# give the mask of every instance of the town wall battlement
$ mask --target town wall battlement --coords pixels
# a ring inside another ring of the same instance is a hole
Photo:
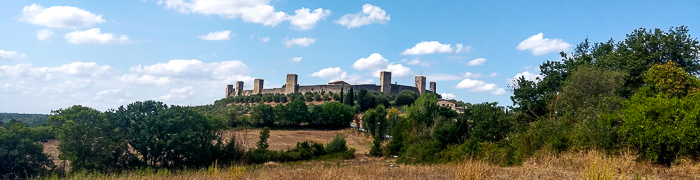
[[[435,82],[430,82],[430,90],[427,90],[425,86],[426,84],[424,76],[416,76],[415,79],[416,86],[412,86],[395,84],[391,84],[391,72],[383,71],[380,74],[380,84],[367,84],[351,85],[342,81],[330,82],[329,84],[321,85],[301,85],[297,84],[298,80],[298,75],[294,74],[288,74],[286,80],[285,87],[264,89],[264,79],[254,79],[254,88],[251,90],[243,90],[243,82],[239,80],[236,84],[236,88],[232,90],[232,85],[227,85],[226,90],[226,97],[234,97],[239,95],[246,96],[258,94],[285,94],[314,92],[328,92],[339,93],[342,91],[346,93],[352,88],[355,91],[363,89],[385,93],[397,94],[404,90],[408,90],[416,92],[417,94],[428,93],[435,93]]]

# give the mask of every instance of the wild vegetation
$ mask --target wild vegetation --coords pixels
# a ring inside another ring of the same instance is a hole
[[[145,178],[160,173],[180,172],[200,174],[194,170],[221,167],[236,177],[261,178],[255,173],[272,173],[294,177],[308,177],[313,173],[343,174],[343,170],[359,172],[363,167],[344,167],[339,164],[355,156],[355,150],[349,148],[341,136],[326,145],[301,141],[288,150],[270,150],[267,141],[270,128],[286,129],[290,128],[339,129],[348,127],[357,113],[362,113],[362,126],[372,140],[367,156],[381,157],[423,173],[425,168],[444,173],[434,179],[454,178],[477,179],[539,178],[537,167],[566,172],[551,177],[555,179],[594,179],[662,177],[681,178],[698,178],[685,172],[697,172],[700,155],[700,116],[698,111],[700,102],[700,43],[688,34],[688,29],[682,26],[665,30],[636,29],[623,40],[592,43],[585,39],[570,55],[562,52],[560,61],[545,61],[540,67],[542,77],[535,79],[517,78],[511,88],[513,106],[505,107],[493,102],[471,104],[455,102],[468,108],[462,113],[437,105],[438,97],[431,93],[419,95],[406,90],[395,96],[351,89],[346,94],[314,93],[283,95],[256,95],[222,99],[210,106],[190,107],[170,106],[154,101],[137,102],[104,113],[81,105],[53,111],[47,126],[28,127],[20,122],[6,123],[0,131],[1,178],[21,178],[33,176],[62,175],[65,164],[54,165],[41,151],[41,146],[35,142],[56,136],[59,141],[60,159],[70,162],[72,177],[90,177],[94,174],[118,175],[124,172],[147,172]],[[269,162],[292,162],[313,159],[335,159],[337,168],[308,169],[302,173],[285,172],[287,166],[268,167],[256,170],[258,164]],[[215,134],[224,128],[262,128],[257,145],[246,150],[237,143],[237,137],[232,137],[226,142]],[[499,176],[518,171],[522,176]],[[447,169],[442,164],[461,164]],[[665,174],[650,169],[664,169]],[[377,172],[377,177],[390,178]],[[315,106],[314,101],[325,103]],[[524,168],[514,170],[510,166]]]

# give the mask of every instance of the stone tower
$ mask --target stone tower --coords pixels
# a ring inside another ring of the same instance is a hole
[[[392,92],[391,89],[391,72],[387,71],[381,71],[380,74],[380,92],[389,94]]]
[[[420,95],[424,94],[426,91],[426,77],[422,76],[415,76],[415,86],[418,90],[417,94],[418,93]]]
[[[264,80],[262,79],[255,79],[254,81],[254,85],[253,94],[257,94],[262,93],[264,82]]]
[[[237,81],[236,85],[235,94],[233,95],[234,97],[240,95],[240,92],[241,94],[244,87],[244,82],[242,81]]]
[[[233,92],[234,92],[233,85],[229,84],[228,86],[227,84],[225,97],[227,98],[233,95],[234,97]]]
[[[285,94],[292,94],[297,92],[297,87],[296,89],[297,84],[298,76],[297,74],[287,74],[287,77],[285,87]]]
[[[430,89],[433,93],[437,94],[436,87],[436,83],[434,82],[430,82]]]

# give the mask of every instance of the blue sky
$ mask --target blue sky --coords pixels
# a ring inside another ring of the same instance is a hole
[[[42,113],[79,104],[105,110],[136,101],[154,99],[170,104],[189,105],[207,104],[224,97],[225,85],[241,80],[246,82],[246,89],[250,89],[255,78],[265,79],[265,88],[283,86],[287,72],[299,74],[299,84],[324,84],[332,80],[344,80],[351,83],[378,83],[378,71],[388,70],[394,73],[393,82],[413,85],[413,76],[423,73],[428,80],[437,82],[437,91],[447,97],[473,103],[498,101],[501,105],[512,105],[508,83],[515,76],[536,77],[539,73],[537,67],[545,60],[558,60],[560,51],[571,52],[575,45],[588,38],[593,42],[624,39],[625,35],[640,27],[667,29],[673,26],[689,25],[691,35],[697,36],[700,23],[700,1],[376,1],[299,1],[241,0],[194,0],[46,1],[0,0],[0,100],[0,112]]]

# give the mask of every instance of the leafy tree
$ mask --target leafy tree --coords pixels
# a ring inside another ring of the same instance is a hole
[[[381,137],[377,137],[379,136],[373,138],[373,142],[369,152],[370,155],[373,156],[378,157],[383,155],[383,151],[381,145]]]
[[[267,150],[269,146],[267,141],[270,136],[270,130],[268,127],[264,127],[260,133],[259,140],[257,143],[257,149],[262,150]]]
[[[35,143],[36,139],[35,135],[25,124],[20,122],[20,123],[7,124],[6,128],[0,128],[0,179],[28,179],[31,177],[37,177],[47,175],[49,171],[55,167],[49,156],[43,153],[43,146],[39,144]]]
[[[440,115],[438,112],[440,107],[437,104],[437,97],[432,93],[425,93],[418,98],[413,105],[409,107],[407,111],[407,115],[409,119],[413,120],[420,125],[423,125],[427,127],[432,127],[436,119]]]
[[[59,132],[58,135],[59,144],[58,149],[60,153],[59,159],[71,161],[71,171],[80,171],[85,170],[90,171],[113,172],[120,171],[126,169],[136,161],[135,156],[128,151],[127,140],[123,132],[108,119],[116,117],[112,112],[102,113],[96,110],[86,107],[76,105],[69,108],[52,111],[54,115],[50,117],[50,121],[55,122],[60,122],[61,126],[57,127]]]
[[[201,114],[187,108],[176,106],[169,107],[161,102],[151,101],[146,101],[142,102],[135,102],[124,107],[119,107],[115,112],[113,120],[114,124],[118,125],[121,130],[124,130],[130,146],[134,148],[141,156],[141,161],[151,166],[170,167],[198,167],[209,165],[214,159],[219,147],[212,143],[217,140],[214,129],[206,118]]]
[[[320,106],[320,112],[318,112],[317,117],[320,121],[316,124],[327,128],[334,129],[344,128],[349,126],[353,119],[355,114],[355,110],[351,107],[335,101],[330,101],[332,102],[327,102]],[[314,111],[318,111],[318,109],[314,108]]]
[[[254,122],[261,123],[258,125],[262,126],[266,126],[269,127],[274,126],[275,119],[274,112],[273,108],[269,105],[261,103],[259,103],[259,104],[251,109],[250,116],[251,120],[256,121]]]
[[[468,111],[471,113],[470,119],[473,123],[471,135],[472,138],[476,138],[482,140],[492,142],[496,142],[500,140],[505,139],[508,133],[512,132],[511,122],[506,118],[508,118],[505,113],[505,109],[501,106],[497,106],[497,102],[490,103],[487,102],[473,105]]]
[[[700,113],[696,110],[700,108],[700,94],[696,91],[698,87],[696,83],[699,79],[687,75],[684,70],[672,63],[657,65],[648,70],[645,81],[649,84],[635,94],[630,100],[626,102],[622,111],[622,125],[620,132],[625,136],[627,143],[639,149],[644,156],[656,162],[665,164],[669,166],[678,155],[685,155],[695,157],[700,157],[700,130]]]
[[[388,125],[387,116],[387,112],[386,107],[385,109],[383,105],[373,109],[369,109],[362,117],[363,127],[368,130],[370,135],[373,137],[377,136],[383,139],[385,133],[384,131]]]
[[[353,106],[355,105],[354,100],[354,92],[352,86],[349,91],[345,97],[344,102],[346,105]]]
[[[414,91],[407,90],[403,90],[396,96],[395,101],[395,105],[401,107],[399,106],[409,105],[413,103],[415,103],[414,102],[418,96]]]
[[[318,93],[314,93],[314,100],[317,101],[323,101],[322,96],[322,95]]]
[[[562,112],[567,116],[575,121],[587,120],[595,118],[600,114],[620,108],[620,103],[617,93],[621,89],[626,77],[626,74],[614,71],[610,71],[600,68],[585,66],[581,66],[574,70],[569,79],[564,85],[561,95],[559,104],[563,107]]]

